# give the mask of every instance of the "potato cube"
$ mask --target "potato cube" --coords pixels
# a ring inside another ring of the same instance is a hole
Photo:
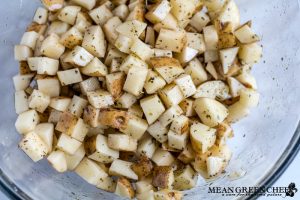
[[[87,100],[75,95],[74,95],[71,101],[71,102],[68,107],[67,111],[72,114],[78,117],[80,117],[82,114],[85,107],[87,106],[88,102]]]
[[[93,59],[94,58],[92,54],[91,54],[86,50],[82,47],[78,46],[76,46],[72,51],[68,53],[66,57],[65,57],[63,61],[70,64],[82,67],[88,66],[86,65],[91,62]]]
[[[215,80],[219,79],[219,76],[217,72],[215,67],[212,62],[208,62],[205,69],[206,69],[207,72],[211,75],[212,75],[212,76]]]
[[[174,52],[181,52],[183,48],[186,43],[186,35],[185,31],[181,30],[175,30],[177,31],[165,29],[160,29],[160,31],[156,41],[155,48],[165,49],[166,50],[170,50]]]
[[[130,54],[128,53],[130,53],[130,49],[133,43],[133,39],[124,35],[120,34],[119,35],[116,39],[114,44],[117,49],[124,53]]]
[[[133,163],[130,162],[117,159],[115,160],[114,160],[109,169],[109,174],[115,176],[123,176],[129,178],[129,179],[138,180],[138,176],[135,173],[131,168],[131,167]]]
[[[125,21],[127,21],[136,20],[141,22],[144,21],[145,9],[143,4],[139,1],[135,1],[135,2],[130,3],[128,6],[130,12]]]
[[[58,79],[56,78],[47,78],[45,79],[41,79],[37,80],[38,90],[51,97],[55,97],[59,96],[60,92],[60,84]]]
[[[115,194],[120,195],[118,196],[125,197],[130,199],[134,198],[135,194],[135,193],[134,189],[129,180],[123,177],[119,177],[121,178],[118,178],[117,185],[116,184]]]
[[[145,43],[148,44],[152,47],[156,46],[155,45],[155,33],[154,29],[150,26],[147,26],[146,30]],[[153,52],[151,53],[154,53],[154,49]]]
[[[147,178],[144,178],[140,180],[135,183],[136,187],[136,191],[138,194],[142,194],[146,193],[147,194],[146,192],[153,191],[152,178],[152,176],[148,176]]]
[[[177,19],[170,13],[160,22],[155,24],[153,27],[156,32],[160,32],[161,29],[168,29],[173,30],[175,31],[179,29],[179,27]]]
[[[116,103],[116,107],[124,108],[128,109],[129,108],[137,101],[137,97],[129,93],[125,92],[117,99]]]
[[[103,26],[109,19],[113,17],[113,15],[111,11],[104,5],[102,5],[90,11],[89,14],[90,16],[96,24]]]
[[[108,137],[108,146],[113,149],[121,151],[135,151],[137,148],[137,140],[127,135],[123,134],[109,134]]]
[[[187,145],[187,141],[189,136],[188,132],[180,133],[180,134],[175,132],[171,130],[169,130],[168,135],[168,146],[175,149],[182,150],[183,150],[186,145]]]
[[[201,32],[204,27],[210,22],[210,19],[208,15],[202,10],[198,12],[191,18],[190,25],[195,28],[198,32]]]
[[[83,142],[83,141],[85,137],[88,132],[88,127],[83,120],[84,119],[79,118],[70,135],[73,138],[81,142]]]
[[[177,60],[173,58],[165,57],[155,57],[150,59],[150,62],[154,69],[165,79],[167,83],[171,83],[177,77],[181,74],[185,72],[184,71],[178,60]]]
[[[88,158],[89,158],[98,162],[105,163],[110,163],[114,160],[118,158],[119,158],[119,152],[113,149],[108,146],[108,140],[105,136],[98,134],[87,139],[85,143],[85,147]]]
[[[59,111],[66,111],[71,101],[71,99],[67,97],[56,97],[52,98],[50,102],[49,107],[53,108]]]
[[[129,21],[126,21],[118,26],[116,29],[117,32],[131,38],[138,38],[146,28],[147,24],[137,20],[133,20]]]
[[[156,121],[156,122],[149,126],[147,130],[147,132],[159,142],[161,143],[166,142],[168,138],[167,135],[168,129],[162,125],[159,121]]]
[[[186,165],[184,169],[175,171],[174,174],[174,180],[175,178],[173,185],[174,189],[179,190],[186,190],[191,189],[195,187],[197,183],[198,176],[197,174],[190,165]]]
[[[76,126],[78,119],[78,118],[70,113],[66,112],[63,112],[60,116],[59,120],[55,128],[58,131],[64,133],[68,135],[71,135],[73,131],[75,126]]]
[[[137,200],[155,200],[154,197],[154,191],[152,190],[148,190],[150,191],[146,191],[142,193],[138,193],[136,196]]]
[[[196,93],[196,88],[190,75],[187,75],[185,74],[180,76],[173,82],[175,82],[177,86],[178,85],[181,91],[184,96],[184,98],[186,98],[191,96]]]
[[[70,155],[66,153],[65,152],[65,156],[67,164],[67,169],[72,171],[73,170],[77,167],[83,158],[84,158],[85,154],[84,146],[82,144],[78,149],[73,155]]]
[[[214,25],[209,25],[211,26],[207,26],[203,28],[203,32],[205,44],[207,50],[217,50],[218,44],[219,39],[217,31]]]
[[[232,77],[228,77],[227,80],[228,85],[230,90],[230,95],[231,93],[232,97],[238,97],[240,95],[240,91],[243,89],[245,89],[245,86],[241,84],[238,80]]]
[[[121,110],[107,109],[105,110],[101,110],[100,114],[98,118],[100,124],[104,125],[109,126],[116,129],[125,129],[127,125],[129,116],[127,112]]]
[[[80,92],[81,90],[82,94],[87,95],[87,92],[94,91],[100,89],[100,85],[99,81],[96,77],[93,77],[89,78],[79,83],[80,87]]]
[[[172,9],[171,8],[171,13],[176,17],[178,21],[182,21],[191,17],[192,17],[193,14],[196,8],[196,3],[194,1],[176,0],[172,0],[170,1],[171,5]]]
[[[168,151],[164,150],[160,148],[157,148],[155,152],[151,159],[152,159],[153,162],[158,166],[170,166],[174,161],[175,160],[172,154]]]
[[[57,124],[59,120],[62,113],[61,111],[58,111],[54,109],[53,108],[50,112],[50,114],[48,120],[49,123],[53,123],[55,125]]]
[[[168,50],[159,49],[157,48],[152,49],[154,50],[153,58],[154,57],[168,57],[172,58],[173,56],[172,51]]]
[[[159,95],[165,106],[169,108],[170,107],[174,105],[178,105],[184,98],[184,97],[179,87],[180,86],[178,86],[174,84],[170,84],[166,86],[161,90],[159,91]]]
[[[29,110],[19,114],[19,115],[15,123],[15,126],[17,130],[20,134],[25,134],[29,132],[34,130],[36,126],[39,122],[39,118],[38,113],[34,110]]]
[[[188,32],[186,33],[187,37],[187,43],[186,45],[191,48],[197,50],[199,54],[200,54],[204,53],[206,49],[203,35],[198,33],[194,33]]]
[[[138,160],[131,166],[132,170],[138,175],[139,179],[144,178],[148,176],[152,173],[153,167],[153,165],[150,159],[146,156],[142,155],[143,156],[140,156]]]
[[[173,170],[171,166],[157,166],[155,167],[154,168],[153,174],[153,178],[152,182],[153,186],[165,189],[167,188],[171,189],[174,181],[174,177]]]
[[[44,7],[41,7],[37,8],[37,9],[33,18],[33,21],[39,24],[46,24],[48,17],[48,13],[47,9],[43,8]]]
[[[35,49],[37,38],[38,40],[39,34],[34,31],[28,31],[30,32],[25,32],[22,37],[20,44],[20,45],[24,45],[27,46],[32,49]]]
[[[132,56],[131,54],[127,56],[123,61],[120,67],[120,70],[126,72],[124,73],[128,74],[129,69],[133,67],[148,68],[147,64],[143,61],[137,57],[133,55]]]
[[[69,30],[70,26],[69,24],[58,20],[59,21],[53,21],[49,26],[47,30],[47,35],[56,34],[59,36],[60,36]]]
[[[15,110],[17,114],[21,114],[23,112],[28,110],[29,108],[28,98],[24,90],[20,90],[20,91],[15,92]]]
[[[171,9],[171,6],[169,2],[170,1],[164,0],[160,2],[159,2],[152,7],[145,16],[146,19],[155,24],[163,20],[167,16]]]
[[[241,45],[238,55],[239,59],[240,59],[242,64],[246,64],[253,65],[253,64],[258,63],[262,56],[262,47],[260,46],[256,43],[253,43],[249,44]]]
[[[257,42],[260,40],[258,35],[255,34],[247,24],[244,25],[236,30],[234,33],[234,34],[239,41],[244,44],[247,44]]]
[[[38,135],[34,132],[29,132],[23,137],[24,138],[20,141],[19,146],[34,162],[40,161],[39,160],[43,159],[43,157],[47,155],[48,151],[48,147],[47,146]]]
[[[144,114],[142,109],[141,106],[137,103],[135,104],[134,104],[129,108],[128,109],[128,113],[132,115],[136,116],[140,118],[144,118],[143,117]]]
[[[74,3],[80,6],[86,8],[84,9],[91,10],[96,4],[96,0],[72,0],[72,3]]]
[[[198,122],[197,123],[193,123],[190,128],[190,137],[193,149],[197,152],[199,153],[203,153],[207,152],[209,148],[213,146],[216,140],[216,129],[212,128],[210,128],[207,126]]]
[[[71,69],[63,71],[58,71],[57,74],[59,79],[62,86],[68,85],[81,82],[82,81],[82,77],[78,68],[73,68],[75,69]]]
[[[81,73],[85,75],[90,76],[101,77],[107,75],[108,71],[107,67],[97,58],[95,57],[92,61],[83,68],[81,68]]]
[[[156,192],[154,192],[154,196],[155,200],[180,200],[184,197],[183,196],[182,192],[174,190],[164,189],[162,190],[160,190]]]
[[[151,136],[147,134],[147,135],[140,140],[138,145],[137,152],[140,156],[146,156],[151,159],[157,147],[157,145],[155,139],[151,137]]]
[[[59,150],[57,150],[52,152],[51,152],[49,156],[48,155],[47,159],[52,166],[55,170],[61,173],[67,171],[67,164],[66,160],[65,153]]]
[[[73,27],[63,34],[62,35],[60,39],[61,44],[62,44],[66,47],[70,49],[72,49],[77,46],[80,45],[81,45],[83,39],[83,35],[77,28]]]
[[[54,125],[51,123],[41,123],[36,126],[34,131],[43,141],[47,146],[48,150],[49,153],[50,151],[51,153],[53,144],[54,130]]]
[[[76,168],[75,171],[77,174],[90,184],[95,185],[98,183],[101,178],[106,178],[108,175],[97,163],[85,157]]]
[[[40,50],[42,53],[44,55],[50,58],[57,59],[64,53],[65,49],[65,48],[59,41],[59,36],[54,33],[51,33],[48,37],[44,39],[40,48]]]
[[[61,150],[69,154],[73,155],[78,149],[82,143],[78,141],[63,133],[62,133],[59,138],[57,142],[57,147]]]
[[[114,16],[118,16],[121,20],[125,21],[125,20],[127,17],[129,13],[128,6],[124,4],[121,4],[117,6],[112,12]]]
[[[177,105],[175,105],[169,108],[160,116],[159,121],[163,127],[167,127],[169,124],[173,122],[173,120],[180,116],[183,112],[181,108]]]
[[[77,14],[80,12],[81,8],[82,7],[77,6],[66,6],[60,10],[58,15],[58,19],[71,25],[74,25],[76,20]]]
[[[176,54],[176,58],[182,63],[186,63],[188,62],[197,56],[198,52],[198,51],[194,49],[187,46],[183,47],[183,48],[181,52]]]
[[[232,47],[234,48],[229,48],[220,50],[220,58],[222,65],[223,69],[223,73],[226,74],[227,74],[230,68],[234,62],[238,53],[239,49],[239,47]]]
[[[144,86],[145,89],[148,94],[152,94],[154,93],[165,86],[166,84],[165,80],[154,71],[150,70],[149,69]]]
[[[206,160],[207,166],[207,172],[209,177],[213,177],[218,175],[222,171],[223,167],[223,159],[218,157],[213,156],[209,156]]]
[[[134,66],[129,69],[127,77],[123,87],[123,90],[128,92],[136,96],[140,95],[142,92],[145,81],[147,76],[148,70],[148,69],[140,67],[136,67]]]
[[[141,106],[148,122],[150,124],[152,124],[155,120],[159,118],[159,117],[165,110],[164,106],[161,101],[159,97],[156,95],[151,95],[151,96],[144,98],[140,101]]]
[[[137,39],[134,39],[131,48],[130,46],[130,51],[136,55],[143,60],[146,61],[150,59],[151,56],[152,58],[153,53],[153,49],[152,49],[146,44],[139,39],[135,38]]]
[[[122,93],[122,89],[125,82],[125,74],[122,72],[116,72],[118,73],[113,73],[106,75],[106,85],[107,89],[113,97],[115,99],[119,97]]]
[[[257,89],[257,85],[256,80],[254,76],[247,72],[242,72],[241,74],[235,77],[236,79],[244,85],[249,88],[251,88],[255,90]]]
[[[186,164],[190,163],[195,160],[195,153],[193,149],[191,144],[187,144],[182,152],[178,155],[177,159]]]
[[[120,17],[115,16],[115,17],[110,18],[104,25],[103,27],[106,38],[107,39],[109,43],[114,44],[119,34],[116,30],[116,26],[117,28],[121,23],[122,25],[122,21],[118,18]]]
[[[193,59],[193,60],[189,62],[186,68],[184,69],[186,74],[190,75],[195,85],[197,86],[203,82],[205,82],[208,78],[207,74],[205,70],[200,61],[196,58]]]
[[[56,75],[57,72],[59,67],[59,62],[58,60],[46,57],[36,57],[37,70],[37,74],[55,75]]]
[[[171,130],[178,134],[182,134],[188,131],[189,127],[189,121],[188,117],[184,116],[185,115],[181,115],[173,119],[173,121],[171,125],[170,130]]]
[[[16,75],[13,77],[14,87],[16,91],[24,90],[29,87],[31,81],[34,76],[34,74],[28,74],[24,75]]]
[[[110,73],[119,72],[121,71],[120,68],[122,61],[123,60],[115,58],[113,59],[112,60],[110,66]]]
[[[14,50],[14,56],[15,60],[22,61],[26,61],[30,56],[31,58],[33,54],[31,49],[27,46],[23,45],[15,45]]]
[[[114,104],[114,101],[112,95],[108,92],[104,90],[100,89],[99,90],[93,91],[91,91],[87,92],[87,97],[90,104],[96,108],[105,108],[110,106]]]
[[[42,113],[43,113],[50,103],[50,97],[47,95],[38,90],[34,90],[32,94],[30,96],[28,100],[29,104],[29,107],[38,111]]]
[[[90,26],[86,31],[83,39],[82,46],[90,53],[96,57],[104,57],[105,55],[107,45],[106,43],[104,34],[100,26]]]
[[[130,116],[128,120],[128,121],[127,125],[125,129],[120,129],[120,131],[124,133],[137,140],[138,140],[143,136],[146,131],[148,127],[147,121],[141,118],[134,116]]]

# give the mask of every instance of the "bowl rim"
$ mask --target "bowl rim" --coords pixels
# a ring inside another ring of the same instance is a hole
[[[271,187],[280,177],[285,171],[288,167],[291,164],[298,153],[300,149],[300,121],[298,121],[298,124],[296,129],[287,147],[275,164],[264,177],[263,176],[259,182],[258,182],[256,186],[259,187],[265,186],[266,187]],[[9,198],[13,200],[30,200],[32,199],[17,186],[3,173],[2,169],[0,169],[0,191],[6,195]],[[257,199],[259,196],[256,194],[260,191],[256,191],[258,192],[254,193],[248,197],[242,197],[239,199],[243,199],[250,200]]]

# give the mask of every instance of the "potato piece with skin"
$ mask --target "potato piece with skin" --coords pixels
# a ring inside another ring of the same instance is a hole
[[[220,146],[226,145],[226,140],[231,137],[233,136],[233,131],[229,124],[225,123],[220,123],[216,128],[217,130],[216,134],[217,136],[216,140],[215,145]]]
[[[50,114],[48,120],[49,123],[53,123],[55,125],[57,124],[59,120],[62,113],[61,111],[58,111],[54,109],[53,108],[50,112]]]
[[[121,64],[120,69],[122,71],[124,71],[127,75],[128,73],[129,69],[133,67],[148,68],[148,65],[143,61],[137,57],[131,54],[129,55],[125,58]]]
[[[68,85],[81,82],[82,81],[82,77],[78,68],[76,68],[72,69],[63,71],[58,71],[57,74],[58,77],[62,86]]]
[[[156,140],[149,135],[148,134],[140,140],[138,146],[137,151],[138,155],[142,156],[143,155],[149,157],[147,158],[151,158],[153,155],[157,147],[157,145]]]
[[[169,130],[168,135],[168,146],[175,149],[179,150],[183,150],[187,143],[189,135],[188,132],[180,133],[180,134],[175,132],[171,130]]]
[[[47,95],[38,90],[34,90],[32,94],[30,96],[28,100],[29,104],[29,108],[31,108],[37,110],[39,112],[43,113],[50,103],[50,97]]]
[[[66,158],[64,152],[59,150],[54,150],[56,151],[51,152],[49,156],[48,155],[47,159],[54,169],[59,172],[62,173],[67,171],[67,165]]]
[[[127,17],[129,13],[129,10],[127,5],[125,4],[121,4],[119,5],[115,8],[114,9],[112,12],[114,16],[118,16],[121,20],[125,21],[125,20]]]
[[[192,17],[193,14],[196,8],[196,6],[194,2],[193,1],[177,0],[172,0],[170,1],[171,5],[172,9],[171,8],[171,13],[176,17],[178,21],[183,21],[191,17]]]
[[[208,15],[202,10],[200,11],[199,11],[191,18],[190,25],[195,28],[198,32],[201,32],[204,27],[210,22],[210,19]]]
[[[114,101],[112,95],[108,92],[104,90],[100,89],[99,90],[93,91],[91,91],[87,92],[87,97],[90,104],[96,108],[105,108],[110,106],[114,104]]]
[[[155,48],[165,49],[166,50],[170,50],[177,53],[181,52],[186,43],[186,34],[184,30],[175,30],[177,31],[165,29],[160,29],[160,31],[156,41]]]
[[[144,114],[142,109],[140,105],[137,103],[133,104],[128,110],[128,113],[135,116],[142,118],[143,118]]]
[[[174,81],[176,85],[178,85],[181,91],[184,96],[184,98],[190,97],[190,96],[194,95],[195,91],[196,93],[196,88],[190,75],[184,74],[182,75],[181,75]]]
[[[85,157],[76,168],[75,171],[78,175],[84,179],[84,180],[93,185],[96,185],[100,179],[101,178],[106,178],[108,175],[97,163]]]
[[[161,190],[154,192],[154,199],[157,200],[182,200],[183,196],[182,192],[174,190],[164,189],[162,190]]]
[[[88,128],[87,124],[84,123],[83,119],[79,118],[77,121],[77,122],[73,130],[70,135],[71,135],[71,137],[76,139],[77,140],[81,142],[83,142],[84,139],[88,132]]]
[[[217,50],[218,42],[219,39],[218,34],[216,28],[212,25],[208,26],[207,26],[203,28],[203,32],[205,44],[207,50]]]
[[[55,130],[59,131],[60,132],[64,133],[68,135],[71,135],[76,124],[78,120],[78,118],[70,113],[68,112],[63,112],[60,116],[59,120],[55,128]]]
[[[96,0],[72,0],[72,3],[74,3],[80,6],[86,8],[84,9],[91,10],[96,4]]]
[[[155,34],[154,30],[151,26],[147,26],[146,30],[145,43],[148,44],[152,47],[156,46],[155,45]]]
[[[88,102],[87,100],[75,95],[74,95],[67,109],[68,112],[78,117],[82,117],[81,116],[83,112],[85,107],[87,106]]]
[[[193,100],[189,98],[188,99],[184,99],[179,105],[183,112],[183,116],[184,115],[188,117],[191,117],[196,115],[196,113],[193,107],[194,100]]]
[[[171,166],[155,166],[153,172],[153,178],[152,182],[153,186],[160,188],[167,189],[167,188],[170,189],[172,188],[172,185],[174,181],[174,177],[173,170]]]
[[[139,179],[146,177],[151,174],[153,169],[153,165],[150,159],[146,156],[141,155],[137,162],[132,165],[131,164],[131,169],[138,175]]]
[[[155,71],[151,70],[149,70],[146,79],[144,86],[144,88],[148,94],[152,94],[154,93],[165,86],[166,84],[165,80],[159,75]]]
[[[154,163],[158,166],[170,166],[174,161],[175,160],[172,154],[168,151],[164,150],[160,148],[158,148],[153,155],[152,158],[151,158]]]
[[[89,76],[97,77],[101,77],[106,75],[108,74],[108,70],[106,66],[96,57],[95,58],[94,57],[90,63],[89,63],[84,67],[80,69],[82,74]]]
[[[212,128],[198,122],[194,123],[193,123],[190,128],[190,137],[193,150],[199,153],[203,153],[207,152],[210,147],[213,146],[216,140],[216,129]]]
[[[246,107],[250,108],[255,107],[258,105],[259,101],[259,97],[260,97],[258,92],[254,90],[250,89],[242,89],[240,92],[240,96],[239,103],[240,103]]]
[[[87,66],[93,59],[95,57],[86,50],[82,47],[78,46],[76,46],[72,51],[68,53],[66,57],[65,57],[63,61],[67,63],[81,67],[84,67]]]
[[[180,86],[178,86],[174,84],[169,84],[159,91],[159,93],[158,93],[165,106],[169,108],[170,107],[176,105],[178,105],[184,98],[184,97],[179,87]]]
[[[115,176],[123,176],[130,179],[134,180],[138,180],[138,176],[135,173],[131,168],[132,162],[125,161],[117,159],[115,160],[114,160],[109,169],[109,174]]]
[[[135,151],[137,148],[137,140],[127,135],[123,134],[109,134],[108,137],[108,146],[113,149],[121,151]]]
[[[195,98],[205,97],[208,98],[221,100],[222,101],[231,98],[229,87],[222,81],[216,80],[218,81],[208,81],[198,86],[197,89],[196,93],[192,96]]]
[[[29,108],[28,98],[24,90],[20,90],[20,91],[15,92],[15,110],[17,114],[21,114],[23,112],[28,110]]]
[[[134,39],[132,44],[130,48],[130,51],[136,55],[140,58],[145,61],[148,61],[153,54],[153,49],[151,49],[149,45],[146,44],[139,39],[135,38],[137,39]]]
[[[163,127],[167,127],[170,123],[172,123],[173,120],[178,117],[183,113],[182,109],[177,105],[175,105],[171,107],[166,110],[160,117],[158,121],[160,122]]]
[[[254,89],[255,90],[257,89],[257,85],[256,80],[254,76],[247,72],[242,72],[241,74],[235,77],[238,81],[239,81],[245,86],[248,88]]]
[[[160,32],[161,29],[168,29],[173,30],[175,31],[179,29],[178,22],[176,18],[170,13],[160,22],[155,24],[153,27],[156,32]]]
[[[130,199],[134,198],[135,194],[135,193],[134,189],[129,180],[123,177],[119,177],[121,178],[118,178],[117,185],[116,184],[115,194],[120,195],[118,196],[125,197]]]
[[[13,76],[14,87],[16,91],[24,90],[29,87],[31,81],[34,76],[34,74],[18,75],[20,74]]]
[[[69,154],[73,155],[78,149],[82,143],[78,141],[63,133],[62,133],[59,138],[57,142],[57,148]]]
[[[247,24],[246,24],[242,26],[236,30],[235,30],[234,34],[239,41],[244,44],[247,44],[257,42],[260,40],[258,35],[255,34]]]
[[[15,123],[15,126],[17,130],[20,134],[25,134],[34,130],[36,126],[39,122],[39,118],[38,113],[34,110],[29,110],[19,114],[19,115]]]
[[[129,117],[128,113],[124,111],[120,110],[110,109],[101,110],[99,117],[98,117],[100,124],[104,125],[109,126],[116,129],[126,129]]]
[[[52,78],[48,77],[50,78],[41,79],[37,80],[38,90],[51,97],[55,97],[59,96],[60,92],[60,87],[61,87],[58,79],[56,78]]]
[[[77,6],[73,6],[69,5],[71,6],[66,6],[60,10],[59,14],[58,15],[58,19],[71,25],[74,25],[76,20],[77,15],[81,9],[81,7]]]
[[[206,98],[199,98],[195,100],[194,107],[195,110],[198,115],[203,123],[208,126],[213,127],[217,125],[223,121],[228,115],[228,110],[224,105],[217,101],[212,99]]]
[[[197,174],[190,165],[186,165],[184,169],[180,170],[176,170],[174,173],[174,179],[173,188],[177,190],[187,190],[192,188],[195,187],[197,182],[198,176]]]
[[[226,119],[229,123],[234,123],[245,117],[250,113],[249,108],[242,104],[238,102],[236,102],[228,107],[228,113],[229,113]]]
[[[136,196],[137,200],[155,200],[154,197],[154,191],[152,190],[148,190],[150,191],[146,191],[142,193],[138,193]]]
[[[50,102],[49,107],[53,108],[59,111],[66,111],[71,101],[71,98],[65,97],[59,96],[61,97],[55,97],[50,100]]]
[[[168,129],[162,125],[159,121],[156,121],[156,122],[149,126],[147,130],[150,135],[155,138],[158,142],[162,143],[167,141],[168,137],[167,136]]]
[[[80,45],[81,45],[83,39],[83,35],[77,28],[73,27],[70,29],[62,35],[60,39],[60,43],[64,45],[66,47],[70,49],[72,49],[77,46]]]
[[[113,73],[106,75],[106,82],[107,90],[110,92],[114,99],[117,99],[122,93],[122,89],[125,82],[125,74],[122,72],[116,72],[118,73]]]
[[[130,68],[127,75],[126,80],[123,87],[123,90],[132,94],[136,96],[140,95],[142,92],[145,81],[148,73],[148,69],[140,67],[136,67],[134,66]]]
[[[61,20],[56,20],[58,21],[53,21],[48,27],[47,29],[46,36],[48,35],[55,34],[59,36],[60,36],[69,30],[70,26],[68,23],[60,21]]]
[[[205,51],[204,55],[204,59],[205,63],[211,62],[215,62],[219,61],[219,55],[217,50],[209,50]]]
[[[102,5],[90,11],[89,14],[90,16],[96,24],[103,26],[109,19],[113,17],[113,15],[111,11],[104,5]]]
[[[37,68],[37,74],[55,75],[56,75],[57,72],[59,67],[59,62],[58,60],[46,57],[35,57],[35,60]]]
[[[20,61],[26,61],[30,56],[31,58],[33,54],[31,49],[27,46],[23,45],[15,45],[14,48],[14,59]]]
[[[54,33],[51,33],[48,37],[44,39],[40,48],[41,53],[46,56],[50,58],[57,59],[64,53],[65,49],[65,47],[59,42],[59,38],[60,39],[58,35]]]
[[[186,66],[184,70],[186,74],[190,75],[195,85],[197,86],[203,82],[205,82],[208,78],[207,73],[201,63],[197,58],[194,58],[193,60],[189,62],[187,66]]]
[[[133,115],[129,117],[127,125],[125,129],[120,129],[120,131],[124,133],[137,140],[138,140],[143,136],[146,131],[148,127],[147,121],[139,117]]]
[[[135,39],[133,38],[138,38],[146,28],[147,24],[139,21],[137,20],[129,20],[131,21],[127,21],[119,25],[116,29],[117,32],[126,36]]]
[[[40,123],[42,124],[38,124],[35,128],[34,131],[43,141],[47,146],[48,148],[48,152],[51,152],[52,150],[53,143],[54,129],[54,125],[51,123]]]
[[[107,39],[109,43],[114,44],[119,34],[116,30],[116,26],[117,28],[121,23],[122,25],[122,21],[118,18],[120,17],[115,16],[115,17],[110,18],[104,25],[103,27],[106,38]]]
[[[228,86],[229,84],[230,93],[232,96],[233,97],[238,97],[240,95],[240,91],[243,89],[245,89],[245,87],[236,79],[232,77],[228,77],[227,80]]]
[[[159,117],[165,110],[164,106],[160,99],[157,95],[151,95],[151,96],[144,98],[141,101],[140,99],[140,104],[142,108],[148,122],[148,124],[152,124],[155,120],[159,118]]]
[[[177,159],[186,164],[190,163],[195,160],[195,153],[193,149],[191,144],[187,144],[182,152],[178,155]]]
[[[136,20],[142,22],[146,21],[145,20],[144,18],[145,12],[145,7],[144,3],[138,2],[140,1],[136,1],[134,2],[129,4],[128,7],[130,12],[125,21],[129,21]]]
[[[105,36],[100,26],[90,26],[86,31],[83,38],[82,47],[83,47],[90,53],[94,56],[97,57],[104,57],[105,55],[106,50],[107,46],[105,39]]]
[[[143,194],[149,191],[153,191],[153,186],[151,182],[152,182],[152,176],[149,176],[145,178],[140,179],[142,180],[137,181],[135,185],[136,185],[136,190],[137,194]]]
[[[43,157],[47,155],[48,151],[48,147],[47,146],[38,135],[34,132],[29,132],[23,137],[24,138],[20,141],[19,146],[34,162],[40,161],[39,160],[43,159]]]
[[[167,0],[163,0],[163,1],[157,3],[152,7],[150,9],[146,14],[145,17],[146,19],[155,24],[163,20],[167,16],[171,9],[171,5],[170,4]]]
[[[20,61],[19,64],[19,73],[20,75],[24,75],[32,73],[32,71],[29,66],[28,64],[28,60],[27,62],[25,61]]]

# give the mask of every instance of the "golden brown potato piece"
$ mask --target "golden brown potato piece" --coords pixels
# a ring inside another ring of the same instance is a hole
[[[120,196],[129,198],[130,199],[134,198],[135,194],[134,188],[132,186],[129,180],[123,177],[120,177],[117,182],[117,184],[116,188],[115,193]]]
[[[131,169],[138,175],[139,179],[143,177],[146,177],[152,173],[153,165],[150,159],[145,156],[141,156],[137,162],[132,165],[131,164]]]
[[[87,156],[93,154],[96,150],[96,141],[97,135],[93,135],[95,136],[92,136],[86,139],[84,145],[85,151],[87,155]]]
[[[58,122],[55,128],[55,130],[66,134],[69,135],[71,134],[77,122],[77,117],[73,115],[68,112],[63,112],[65,113],[62,113]]]
[[[177,158],[181,161],[186,164],[191,163],[195,158],[195,153],[190,143],[187,145],[186,145],[185,149],[181,152]]]
[[[19,73],[22,75],[26,74],[30,74],[33,73],[30,69],[27,62],[25,61],[20,61],[19,64]]]
[[[125,129],[127,125],[129,117],[128,113],[125,111],[113,109],[103,109],[100,111],[99,118],[99,122],[103,125],[109,126],[113,128],[120,129]]]
[[[218,32],[219,38],[218,45],[218,49],[222,49],[229,48],[236,46],[237,42],[236,37],[235,38],[233,31],[234,33],[233,27],[231,23],[227,23],[223,24],[218,21],[216,21],[215,24],[215,26]]]
[[[100,109],[94,108],[93,106],[89,105],[86,107],[85,108],[83,114],[83,118],[84,122],[92,127],[97,127],[98,125],[98,120]]]
[[[123,87],[125,82],[125,74],[121,72],[116,72],[118,73],[114,73],[106,75],[106,82],[107,90],[110,92],[114,99],[118,99],[121,96]]]
[[[46,30],[47,26],[43,24],[39,24],[35,22],[33,22],[27,26],[26,32],[34,31],[39,34],[42,35],[43,35]]]
[[[170,188],[171,188],[172,185],[174,181],[174,177],[173,170],[171,166],[155,166],[153,172],[153,177],[152,182],[153,186],[165,189]]]

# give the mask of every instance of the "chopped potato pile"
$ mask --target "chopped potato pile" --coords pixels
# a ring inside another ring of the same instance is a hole
[[[226,143],[227,139],[233,136],[231,124],[248,115],[251,108],[257,106],[259,97],[255,78],[251,74],[251,67],[259,61],[262,55],[262,47],[258,44],[259,38],[252,30],[250,21],[241,25],[238,7],[233,0],[154,0],[150,1],[136,0],[42,0],[45,7],[38,8],[19,45],[15,45],[15,58],[19,63],[19,74],[13,77],[15,88],[15,108],[18,115],[15,125],[17,130],[22,136],[19,146],[35,163],[45,157],[57,172],[74,171],[87,182],[101,189],[128,198],[155,200],[182,199],[182,191],[196,187],[198,175],[206,179],[218,177],[227,166],[232,154]]]

